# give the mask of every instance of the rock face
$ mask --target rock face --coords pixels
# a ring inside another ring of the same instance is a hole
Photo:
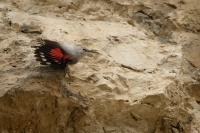
[[[0,133],[20,132],[33,133],[38,132],[47,133],[200,133],[200,75],[199,71],[200,65],[200,41],[199,37],[200,29],[200,9],[198,0],[175,0],[171,1],[157,0],[153,1],[143,0],[122,0],[38,0],[6,0],[0,2],[0,98]],[[34,40],[38,38],[45,38],[61,42],[72,43],[85,46],[91,49],[99,50],[100,54],[89,54],[77,64],[70,67],[72,78],[65,77],[63,70],[57,70],[47,66],[42,66],[35,60],[31,46],[35,45]]]

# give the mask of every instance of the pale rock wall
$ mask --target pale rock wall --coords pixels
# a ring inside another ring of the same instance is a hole
[[[15,132],[23,132],[30,133],[34,132],[65,133],[179,133],[200,133],[200,91],[199,76],[200,61],[198,58],[200,54],[199,31],[200,33],[200,9],[198,0],[169,0],[171,1],[157,0],[153,1],[147,0],[63,0],[2,0],[0,4],[0,94],[0,133]],[[99,50],[100,54],[90,54],[82,59],[79,63],[70,67],[72,78],[66,78],[63,72],[64,71],[42,66],[35,60],[31,46],[35,45],[34,40],[37,38],[45,38],[61,42],[72,43],[85,46],[91,49]]]

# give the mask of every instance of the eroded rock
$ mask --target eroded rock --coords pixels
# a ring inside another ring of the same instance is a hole
[[[47,0],[37,1],[25,0],[12,1],[8,0],[0,3],[0,26],[1,31],[0,36],[0,126],[0,132],[48,132],[53,133],[58,132],[71,133],[76,132],[81,133],[85,132],[94,133],[94,132],[103,133],[117,132],[134,133],[194,133],[200,131],[199,110],[198,81],[200,80],[198,54],[199,22],[198,18],[199,8],[197,0],[188,1],[188,0],[183,1],[177,0],[168,2],[160,0],[143,2],[127,0],[123,1],[117,0],[87,0],[63,1]],[[32,45],[32,41],[39,37],[62,42],[73,43],[97,50],[100,54],[90,54],[85,57],[76,65],[70,66],[71,74],[71,78],[66,78],[63,70],[42,66],[34,60]]]

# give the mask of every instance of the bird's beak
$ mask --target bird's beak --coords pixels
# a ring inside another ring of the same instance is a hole
[[[99,53],[98,54],[100,53],[95,50],[91,50],[85,49],[85,52],[95,53]]]

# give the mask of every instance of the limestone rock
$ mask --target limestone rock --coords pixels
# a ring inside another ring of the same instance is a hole
[[[171,1],[157,0],[153,1],[111,0],[40,0],[6,0],[0,2],[0,98],[0,133],[15,132],[84,133],[194,133],[200,132],[199,83],[200,75],[199,70],[200,66],[199,59],[199,28],[200,18],[199,20],[200,9],[198,0],[177,0]],[[91,49],[98,50],[100,54],[89,54],[81,60],[78,64],[70,66],[71,74],[70,78],[66,77],[63,70],[40,65],[35,59],[31,48],[36,38],[45,38],[61,42],[72,43],[85,46]]]

